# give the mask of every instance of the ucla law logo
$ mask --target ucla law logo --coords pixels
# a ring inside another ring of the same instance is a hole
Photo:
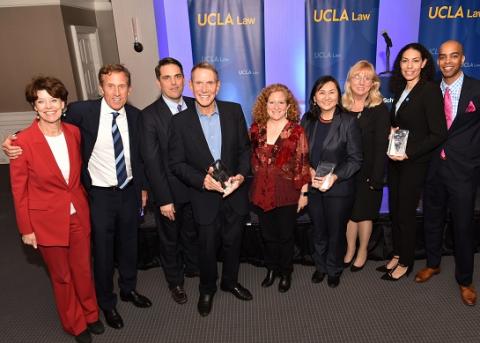
[[[313,21],[318,23],[319,22],[332,22],[353,21],[370,21],[371,13],[359,13],[353,11],[349,13],[346,9],[340,10],[328,8],[329,9],[323,9],[317,10],[316,8],[313,12]]]
[[[198,26],[216,26],[237,25],[254,25],[256,21],[256,17],[249,17],[233,16],[229,13],[223,15],[217,12],[212,12],[210,13],[205,13],[201,14],[201,13],[197,14],[197,22]]]
[[[443,20],[447,19],[468,18],[480,18],[480,9],[472,9],[468,8],[464,9],[461,5],[459,6],[435,6],[429,7],[429,11],[428,15],[429,19],[438,19]]]

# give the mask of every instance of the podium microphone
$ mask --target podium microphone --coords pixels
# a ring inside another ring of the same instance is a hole
[[[387,47],[391,47],[393,46],[392,41],[387,32],[387,31],[383,30],[381,34],[384,39],[387,46]]]
[[[386,70],[378,75],[389,75],[391,74],[390,67],[390,47],[392,47],[393,46],[392,41],[388,34],[386,30],[383,30],[381,34],[385,41],[386,45]]]

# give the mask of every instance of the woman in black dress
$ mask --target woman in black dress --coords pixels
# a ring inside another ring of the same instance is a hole
[[[385,154],[388,144],[388,136],[390,129],[390,119],[387,107],[383,102],[383,98],[379,90],[380,86],[380,80],[376,73],[372,64],[365,60],[360,60],[350,68],[345,85],[345,90],[342,100],[343,107],[355,116],[362,133],[363,164],[360,170],[356,175],[356,187],[355,200],[350,220],[347,225],[347,249],[344,259],[344,266],[348,267],[351,263],[351,271],[355,272],[361,270],[365,265],[368,253],[367,248],[372,230],[372,221],[378,217],[383,191],[383,181],[386,158]],[[357,236],[359,241],[355,261],[353,261],[356,252]]]
[[[400,129],[409,131],[406,151],[403,156],[389,155],[388,175],[389,193],[389,208],[392,220],[393,246],[393,256],[385,266],[381,266],[377,270],[386,272],[381,279],[396,281],[404,276],[408,276],[413,267],[416,238],[416,210],[425,179],[428,166],[433,150],[441,144],[447,137],[447,130],[443,107],[442,95],[439,85],[432,82],[435,72],[433,58],[427,49],[419,43],[410,43],[401,49],[395,61],[390,86],[395,95],[395,100],[392,106],[391,116],[392,122],[392,131]]]

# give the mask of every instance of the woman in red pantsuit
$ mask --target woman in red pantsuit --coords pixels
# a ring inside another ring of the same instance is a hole
[[[58,312],[64,330],[74,336],[77,342],[91,342],[91,333],[99,334],[104,332],[104,327],[98,316],[98,309],[90,265],[90,228],[89,209],[85,191],[80,182],[81,161],[80,150],[80,134],[78,128],[60,121],[67,98],[68,92],[60,80],[50,77],[37,77],[27,86],[25,93],[27,100],[38,114],[31,126],[19,133],[15,143],[23,149],[23,154],[16,159],[11,160],[10,169],[12,190],[18,228],[25,244],[38,248],[48,268],[54,292]]]

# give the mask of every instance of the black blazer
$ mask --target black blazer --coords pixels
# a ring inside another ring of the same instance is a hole
[[[224,199],[220,193],[203,189],[203,184],[207,169],[214,161],[203,133],[195,105],[173,117],[169,138],[169,162],[172,172],[189,187],[192,206],[196,223],[203,225],[211,224],[219,212],[222,201],[229,202],[234,210],[241,215],[247,215],[249,209],[247,189],[245,182],[233,193]],[[236,103],[220,101],[216,100],[217,105],[220,115],[220,121],[222,136],[221,159],[232,175],[240,174],[246,177],[250,170],[250,144],[244,115],[240,105]]]
[[[384,184],[385,164],[387,158],[386,153],[388,145],[388,137],[390,130],[390,116],[386,105],[382,102],[380,105],[368,108],[364,108],[360,117],[358,120],[358,124],[361,130],[362,140],[363,160],[361,168],[357,175],[362,181],[369,180],[368,184],[376,189],[382,189]]]
[[[439,146],[447,137],[447,131],[441,91],[438,85],[432,82],[427,82],[420,80],[414,87],[403,102],[395,115],[395,108],[401,94],[396,94],[391,113],[392,126],[409,130],[409,134],[406,151],[408,159],[401,163],[428,163],[431,157],[433,150]]]
[[[157,206],[161,206],[172,203],[185,203],[190,201],[188,187],[182,182],[171,172],[168,162],[168,134],[173,116],[168,106],[161,96],[157,100],[142,110],[142,125],[141,150],[145,166],[145,173],[147,177],[153,197]],[[188,108],[195,108],[194,99],[189,97],[183,97]]]
[[[462,87],[456,116],[451,126],[448,130],[448,138],[442,145],[437,148],[433,154],[429,176],[433,175],[440,160],[440,155],[441,149],[445,149],[445,153],[447,158],[446,163],[448,163],[450,169],[454,174],[454,178],[464,180],[471,180],[477,176],[480,171],[480,81],[469,77],[465,75]],[[471,102],[476,110],[467,112],[467,108]]]
[[[69,104],[63,120],[79,127],[81,132],[82,160],[83,160],[82,173],[82,182],[88,192],[92,185],[92,181],[87,168],[98,134],[101,105],[101,99],[97,100],[80,101]],[[127,116],[129,135],[130,155],[133,179],[139,207],[141,203],[141,190],[145,189],[143,164],[140,153],[140,136],[139,132],[140,116],[140,111],[136,108],[126,103],[125,108]]]
[[[329,131],[323,143],[321,151],[312,151],[314,134],[315,128],[318,122],[318,119],[311,117],[308,112],[302,119],[302,123],[309,141],[309,152],[311,157],[314,154],[320,154],[320,160],[332,162],[336,164],[334,171],[338,178],[330,190],[324,193],[325,196],[346,196],[353,195],[355,186],[353,175],[360,169],[362,161],[362,150],[361,133],[355,118],[350,114],[341,112],[337,110],[335,114]],[[310,191],[316,191],[312,187]],[[311,167],[316,169],[316,165]]]

